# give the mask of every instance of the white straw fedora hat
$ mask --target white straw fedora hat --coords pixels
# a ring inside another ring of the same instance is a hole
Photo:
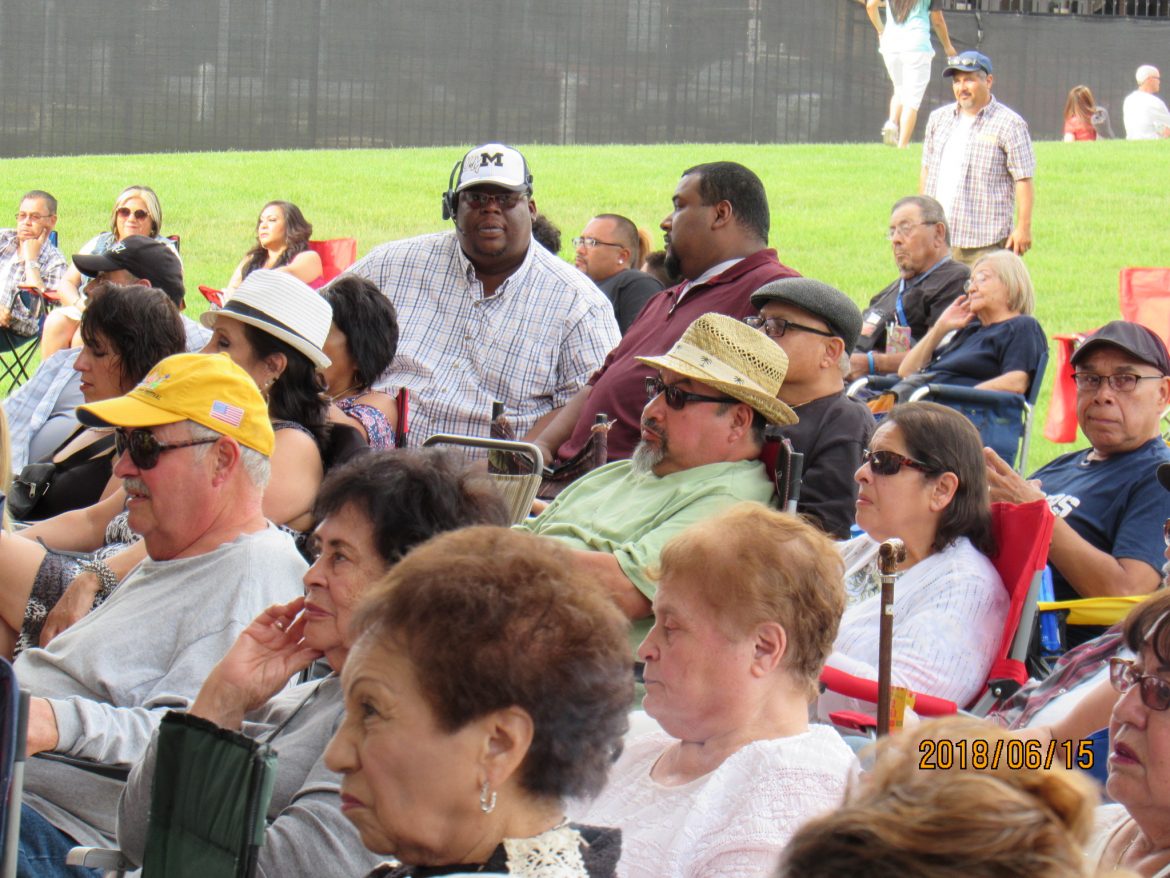
[[[763,333],[734,318],[716,313],[708,313],[696,319],[667,353],[657,357],[635,357],[640,362],[655,369],[667,369],[716,389],[752,407],[770,423],[790,426],[799,420],[791,408],[776,398],[788,368],[788,358],[784,351]]]
[[[332,322],[332,309],[328,302],[309,286],[286,272],[260,269],[251,272],[225,302],[222,308],[205,312],[200,318],[204,327],[213,328],[216,316],[228,317],[253,326],[285,342],[308,357],[317,368],[326,368],[332,363],[322,350]]]

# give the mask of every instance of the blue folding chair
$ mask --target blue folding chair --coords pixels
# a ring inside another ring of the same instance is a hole
[[[1027,465],[1032,427],[1032,417],[1049,356],[1045,350],[1038,364],[1027,394],[982,390],[963,386],[939,384],[927,384],[910,395],[910,401],[925,400],[936,402],[957,410],[969,418],[979,431],[984,445],[991,448],[1015,469],[1022,472]]]

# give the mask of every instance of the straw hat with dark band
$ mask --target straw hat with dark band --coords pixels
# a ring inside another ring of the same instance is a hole
[[[200,318],[204,326],[213,328],[217,316],[228,317],[253,326],[285,342],[303,354],[319,369],[328,367],[332,362],[322,350],[332,322],[332,308],[320,295],[305,283],[285,272],[261,269],[250,273],[220,309],[206,312]]]
[[[788,358],[782,349],[763,333],[748,326],[740,321],[722,314],[708,313],[694,321],[679,340],[666,354],[656,357],[636,357],[639,362],[656,369],[667,369],[716,389],[750,406],[770,423],[788,425],[797,423],[798,418],[791,408],[776,398],[787,371]]]

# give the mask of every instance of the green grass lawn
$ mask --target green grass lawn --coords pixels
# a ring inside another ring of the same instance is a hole
[[[67,255],[108,224],[113,198],[128,184],[148,184],[160,194],[164,210],[164,233],[181,235],[191,313],[205,309],[196,285],[222,286],[253,239],[255,217],[266,200],[283,199],[297,203],[315,226],[315,237],[356,236],[361,255],[380,242],[444,228],[439,200],[460,147],[404,150],[177,154],[16,159],[3,161],[8,202],[13,212],[23,191],[43,187],[58,197],[60,245]],[[917,190],[920,148],[900,152],[877,145],[809,145],[777,146],[674,144],[655,146],[526,146],[539,208],[562,229],[563,255],[571,258],[570,240],[593,214],[609,210],[629,216],[661,240],[657,230],[681,171],[694,163],[734,159],[754,169],[766,184],[772,209],[772,242],[787,265],[841,288],[861,305],[896,276],[885,232],[890,205],[899,197]],[[1170,265],[1170,241],[1164,229],[1170,178],[1170,155],[1165,144],[1114,141],[1088,144],[1038,143],[1034,248],[1026,257],[1037,291],[1038,317],[1048,334],[1092,328],[1118,316],[1118,271],[1130,265]],[[1050,444],[1036,431],[1030,461],[1037,465],[1069,447]],[[1043,424],[1052,377],[1048,371],[1037,424]]]

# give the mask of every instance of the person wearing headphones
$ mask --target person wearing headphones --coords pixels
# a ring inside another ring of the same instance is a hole
[[[442,201],[442,218],[455,222],[452,230],[379,245],[352,267],[351,272],[373,281],[396,308],[402,333],[396,357],[374,388],[407,387],[412,397],[410,445],[436,433],[488,436],[494,401],[503,403],[505,415],[518,437],[537,432],[580,389],[621,339],[612,307],[605,295],[583,274],[540,246],[532,237],[532,221],[538,210],[532,195],[532,177],[522,153],[503,144],[491,143],[471,149],[453,168]]]

